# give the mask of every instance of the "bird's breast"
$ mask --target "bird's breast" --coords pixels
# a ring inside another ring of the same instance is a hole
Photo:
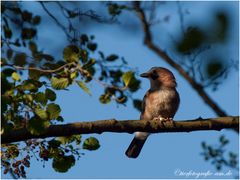
[[[168,89],[164,90],[161,90],[150,92],[146,95],[145,102],[144,112],[142,113],[141,118],[150,120],[156,117],[160,116],[164,118],[172,118],[175,114],[179,105],[179,96],[176,90],[172,89]]]

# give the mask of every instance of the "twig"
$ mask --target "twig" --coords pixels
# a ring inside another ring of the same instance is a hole
[[[75,62],[70,62],[72,63],[63,64],[65,65],[58,67],[60,68],[54,69],[42,69],[34,67],[24,67],[13,65],[6,64],[6,66],[9,66],[19,70],[33,70],[42,72],[47,73],[52,73],[62,70],[64,68],[73,64],[75,64]]]
[[[133,6],[135,7],[135,10],[142,24],[143,29],[145,34],[144,41],[144,42],[148,47],[150,49],[154,52],[160,57],[164,60],[171,66],[179,72],[188,82],[192,87],[199,95],[205,102],[206,104],[210,106],[215,113],[220,116],[225,116],[227,115],[217,104],[205,91],[203,86],[195,81],[191,76],[189,76],[187,72],[177,63],[165,52],[163,50],[153,43],[152,39],[152,35],[150,31],[150,27],[147,21],[146,22],[146,17],[144,12],[140,6],[140,2],[139,1],[137,2],[133,2]]]

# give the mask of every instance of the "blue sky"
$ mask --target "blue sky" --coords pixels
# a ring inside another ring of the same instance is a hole
[[[181,176],[176,176],[174,172],[178,169],[185,171],[191,171],[202,172],[209,171],[216,172],[214,168],[209,162],[205,162],[200,155],[201,151],[201,142],[205,141],[210,144],[216,144],[220,135],[225,134],[227,138],[231,140],[228,146],[229,150],[238,151],[238,136],[233,132],[228,130],[224,130],[219,132],[212,131],[184,133],[166,133],[151,135],[147,141],[138,159],[130,159],[126,157],[124,153],[133,137],[133,134],[119,133],[103,133],[102,135],[92,134],[100,140],[101,147],[98,151],[84,151],[85,153],[67,173],[58,173],[53,170],[51,166],[51,161],[45,163],[46,167],[42,169],[42,163],[32,159],[30,168],[27,173],[27,178],[125,178],[181,178]],[[204,118],[213,117],[217,117],[212,111],[202,100],[190,86],[177,72],[142,44],[142,33],[123,33],[121,29],[117,26],[112,27],[103,24],[103,27],[95,27],[87,29],[88,34],[94,34],[98,45],[98,49],[107,54],[114,53],[121,55],[126,59],[131,67],[138,68],[139,73],[144,72],[154,66],[160,66],[168,68],[175,74],[178,84],[177,90],[180,93],[181,101],[180,107],[175,117],[175,120],[195,119],[200,116]],[[139,119],[139,112],[133,108],[130,101],[126,107],[122,106],[116,107],[115,103],[103,105],[97,100],[103,91],[102,87],[92,81],[89,85],[92,95],[93,96],[89,96],[76,85],[71,86],[69,91],[59,91],[57,101],[62,106],[62,114],[66,123],[70,122],[98,120],[114,118],[118,120],[135,119]],[[239,115],[238,97],[238,72],[233,70],[226,81],[220,87],[217,91],[207,90],[211,97],[230,115]],[[46,42],[51,42],[49,47],[43,48],[52,53],[57,53],[57,56],[61,56],[61,52],[66,44],[64,39],[65,37],[61,30],[57,28],[55,24],[51,22],[48,27],[42,26],[38,38],[43,47]],[[220,6],[228,10],[231,9],[230,13],[234,16],[238,15],[236,3],[215,4],[207,2],[200,3],[195,4],[193,3],[185,3],[182,7],[188,7],[191,13],[191,17],[195,17],[197,23],[206,20],[207,13],[203,13],[217,6]],[[169,34],[176,32],[179,28],[178,16],[175,14],[169,24],[159,25],[165,28],[158,39],[160,43],[168,44],[170,40]],[[226,50],[232,53],[233,59],[238,59],[238,46],[236,38],[232,37]],[[146,79],[142,79],[141,89],[133,97],[142,98],[149,87],[149,83]],[[36,5],[30,5],[30,11],[40,12],[41,8]],[[166,12],[173,6],[173,1],[170,5],[166,5],[164,9]],[[52,33],[60,38],[55,38],[51,40]],[[238,33],[237,29],[231,32]],[[86,139],[89,135],[83,135]],[[226,173],[229,169],[223,169]],[[45,16],[43,22],[47,21]],[[63,43],[63,47],[58,45]]]

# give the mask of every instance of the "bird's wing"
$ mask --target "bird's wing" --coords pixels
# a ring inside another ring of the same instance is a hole
[[[150,91],[148,90],[143,99],[142,104],[142,109],[141,107],[142,111],[141,112],[140,119],[145,119],[143,117],[145,112],[146,106],[146,100],[148,97],[150,93]]]

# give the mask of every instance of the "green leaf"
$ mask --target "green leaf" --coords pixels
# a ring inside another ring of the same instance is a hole
[[[96,60],[94,59],[90,59],[87,63],[82,66],[83,69],[88,69],[93,66],[96,62]]]
[[[110,55],[105,59],[108,61],[114,61],[118,59],[118,56],[114,54]]]
[[[122,76],[123,81],[126,87],[128,87],[128,86],[133,78],[134,77],[134,73],[131,71],[127,71],[129,72],[124,73]]]
[[[79,60],[80,56],[81,49],[78,47],[74,45],[70,45],[66,47],[65,46],[63,53],[63,57],[66,62],[75,62],[73,61],[77,62]]]
[[[22,15],[23,22],[24,21],[30,22],[32,18],[32,13],[31,13],[27,11],[23,11],[21,15]]]
[[[32,28],[23,28],[22,31],[21,35],[23,39],[32,39],[35,35],[36,37],[37,32],[36,29]]]
[[[58,116],[56,120],[61,122],[65,121],[64,120],[62,116]]]
[[[29,69],[28,72],[28,74],[31,79],[38,80],[40,77],[42,73],[40,71],[34,70]]]
[[[4,35],[5,37],[10,39],[12,36],[12,31],[9,27],[5,26],[3,26],[4,31]]]
[[[95,43],[88,43],[87,46],[88,49],[92,51],[95,51],[97,48],[97,44]]]
[[[142,109],[142,100],[136,99],[134,99],[133,102],[134,107],[138,110],[141,111]]]
[[[38,89],[39,88],[43,85],[42,84],[41,82],[30,79],[29,80],[25,80],[22,84],[22,86],[21,84],[18,88],[25,91],[26,90],[33,91],[31,92],[36,92]]]
[[[91,95],[89,90],[85,83],[79,80],[76,81],[80,88],[82,88],[87,94]]]
[[[53,139],[49,141],[48,140],[48,145],[52,148],[58,148],[61,144],[61,142],[57,140]]]
[[[78,72],[74,71],[76,72],[72,72],[70,75],[70,79],[72,79],[72,80],[76,78],[78,76]]]
[[[47,120],[40,119],[37,117],[32,117],[29,121],[27,128],[28,126],[28,130],[31,134],[35,135],[39,135],[43,133],[50,125],[50,122]]]
[[[8,49],[7,52],[7,58],[10,59],[11,59],[13,54],[13,50],[12,49]]]
[[[24,94],[23,97],[26,101],[31,102],[33,101],[33,97],[32,94]]]
[[[84,142],[83,145],[83,149],[92,150],[97,150],[100,146],[99,142],[96,138],[92,137],[89,137],[91,138],[87,138]]]
[[[200,28],[196,27],[188,27],[186,31],[186,33],[184,33],[184,37],[181,39],[179,43],[177,43],[177,50],[181,53],[185,54],[190,52],[195,49],[200,47],[200,45],[204,42],[205,38],[205,34],[204,33]]]
[[[33,25],[37,25],[40,24],[41,20],[41,17],[37,15],[38,16],[34,16],[33,20],[32,18],[32,23]]]
[[[49,113],[49,118],[52,119],[57,119],[60,114],[61,110],[60,106],[56,104],[52,103],[50,103],[49,105],[48,103],[47,109],[48,115]]]
[[[50,89],[48,87],[45,91],[45,95],[47,99],[51,101],[55,101],[56,99],[56,93]]]
[[[81,50],[80,53],[80,57],[82,61],[82,62],[86,62],[88,59],[88,52],[85,50]]]
[[[138,80],[134,77],[133,77],[129,85],[128,86],[130,91],[133,92],[137,91],[140,87],[140,81]]]
[[[36,95],[35,93],[35,101],[42,104],[42,105],[46,105],[47,101],[48,101],[44,93],[40,92],[39,91]]]
[[[21,78],[19,74],[15,72],[13,72],[11,76],[14,81],[20,81]]]
[[[82,44],[84,45],[85,43],[89,41],[88,36],[86,34],[82,34],[84,35],[81,35],[80,39]]]
[[[222,60],[214,59],[210,59],[208,64],[207,65],[206,69],[208,77],[210,78],[215,76],[217,75],[225,68],[223,62],[220,61]]]
[[[56,139],[62,143],[60,144],[69,144],[75,141],[76,141],[76,144],[80,144],[81,140],[81,135],[74,135],[70,136],[59,137]]]
[[[54,57],[48,54],[39,54],[40,57],[48,61],[53,61],[54,59]]]
[[[53,77],[52,76],[51,81],[52,88],[57,89],[57,90],[64,89],[68,86],[69,82],[67,78],[59,78]]]
[[[9,158],[13,159],[18,157],[19,153],[19,150],[17,145],[15,144],[10,144],[12,145],[8,146],[7,150],[7,154],[11,156]]]
[[[30,50],[31,50],[32,54],[33,53],[37,52],[37,46],[35,42],[34,41],[30,41],[28,45]]]
[[[104,104],[107,104],[111,102],[111,95],[109,94],[104,94],[99,97],[99,101]]]
[[[14,64],[14,65],[21,66],[25,65],[27,63],[26,59],[27,57],[25,53],[19,53],[17,54],[16,54],[13,60]]]
[[[36,115],[40,118],[44,120],[48,118],[48,116],[47,112],[43,109],[39,108],[35,108],[34,111]]]
[[[72,167],[75,165],[75,159],[73,155],[68,155],[70,156],[62,156],[54,157],[52,164],[52,166],[56,172],[60,172],[62,173],[66,172]]]

